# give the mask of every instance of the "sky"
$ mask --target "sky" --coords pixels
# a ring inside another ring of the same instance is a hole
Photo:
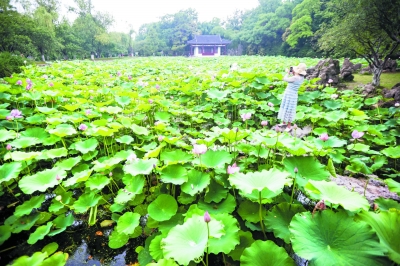
[[[107,12],[113,16],[115,21],[111,30],[127,33],[131,24],[136,33],[142,24],[160,21],[159,18],[167,14],[173,14],[185,9],[192,8],[197,10],[199,21],[211,21],[214,16],[224,20],[229,16],[233,15],[236,10],[249,10],[258,6],[259,4],[258,0],[92,0],[92,4],[96,11]],[[71,0],[61,1],[64,7],[69,2],[74,3]]]

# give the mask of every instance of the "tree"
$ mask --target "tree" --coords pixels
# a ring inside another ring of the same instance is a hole
[[[318,33],[322,35],[319,41],[320,47],[326,51],[340,55],[345,55],[351,53],[366,59],[373,73],[372,85],[376,86],[380,86],[380,77],[384,66],[391,54],[398,50],[400,43],[400,0],[360,0],[356,1],[350,0],[334,0],[330,5],[328,10],[331,14],[335,14],[331,22],[322,26]]]

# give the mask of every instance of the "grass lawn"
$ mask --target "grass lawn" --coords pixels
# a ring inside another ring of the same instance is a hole
[[[390,89],[396,84],[400,82],[400,72],[391,72],[389,73],[382,73],[380,87],[382,88],[386,88]],[[355,79],[351,82],[345,82],[345,83],[349,88],[353,88],[367,84],[372,82],[372,73],[371,75],[367,75],[353,74]]]

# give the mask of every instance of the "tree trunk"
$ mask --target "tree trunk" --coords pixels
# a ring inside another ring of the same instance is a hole
[[[382,71],[382,66],[378,67],[373,66],[372,70],[373,74],[373,78],[372,85],[375,86],[380,86],[380,78]]]
[[[42,61],[45,62],[45,60],[46,62],[45,57],[43,53],[41,56],[42,57]]]

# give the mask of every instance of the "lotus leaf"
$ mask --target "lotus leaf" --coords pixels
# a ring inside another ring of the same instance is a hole
[[[240,259],[241,265],[248,266],[263,266],[267,265],[276,266],[294,266],[297,264],[293,260],[287,253],[284,248],[277,246],[274,242],[269,240],[265,241],[257,240],[250,245],[252,246],[245,248]]]
[[[187,181],[188,181],[187,172],[187,171],[183,166],[179,165],[169,165],[163,169],[160,175],[160,177],[163,183],[171,183],[176,185],[180,185]]]
[[[97,139],[93,138],[88,139],[83,141],[80,141],[75,143],[75,149],[79,151],[83,154],[85,154],[91,151],[93,151],[97,149],[98,143]]]
[[[66,136],[70,136],[76,134],[77,132],[73,126],[68,124],[61,124],[57,126],[55,127],[57,128],[51,129],[50,128],[49,133],[57,136],[62,138]]]
[[[187,172],[188,180],[188,181],[184,183],[181,187],[181,190],[186,193],[193,196],[194,195],[201,192],[209,185],[210,181],[210,175],[199,171],[194,169],[191,170]]]
[[[1,225],[0,228],[0,245],[2,245],[6,240],[10,238],[11,234],[11,228],[12,230],[11,226],[7,225]]]
[[[373,230],[371,230],[370,226],[364,222],[356,222],[344,211],[335,212],[331,210],[326,210],[316,214],[313,219],[311,212],[299,213],[294,216],[289,227],[293,249],[299,256],[310,261],[310,265],[322,266],[337,265],[361,266],[370,265],[382,265],[379,256],[383,256],[385,250],[379,243],[378,238]]]
[[[53,224],[52,222],[48,222],[47,225],[39,226],[34,232],[30,234],[28,241],[27,239],[28,244],[34,245],[33,244],[42,239],[49,233],[51,228]]]
[[[0,184],[3,182],[7,182],[18,177],[23,168],[21,162],[13,162],[9,163],[4,163],[4,164],[0,166]]]
[[[27,266],[25,265],[34,266],[38,266],[42,265],[43,262],[47,256],[47,253],[37,252],[36,252],[30,257],[29,257],[25,255],[21,257],[20,257],[13,262],[13,265],[18,266]]]
[[[171,196],[167,194],[160,194],[154,201],[149,204],[148,209],[148,213],[150,217],[157,221],[164,221],[168,220],[173,216],[176,214],[178,207],[176,200]]]
[[[29,215],[32,211],[33,209],[38,208],[41,206],[45,199],[45,195],[38,195],[40,196],[35,196],[31,198],[32,199],[26,201],[22,204],[16,207],[15,211],[14,212],[14,216],[19,217],[23,216],[24,215]]]
[[[96,195],[95,192],[88,193],[86,193],[81,195],[78,200],[76,200],[72,206],[76,213],[83,213],[87,211],[90,207],[93,207],[97,205],[99,201],[102,197],[101,195]]]
[[[400,146],[395,146],[397,147],[389,147],[382,150],[381,152],[385,155],[391,158],[396,159],[400,158]]]
[[[139,175],[147,175],[151,173],[158,162],[158,159],[154,158],[152,158],[147,160],[139,159],[138,159],[128,164],[124,165],[123,169],[127,174],[131,174],[132,176]]]
[[[103,175],[95,175],[93,176],[85,182],[86,187],[90,188],[92,190],[100,190],[110,183],[110,179]]]
[[[211,253],[217,254],[221,252],[227,254],[236,248],[234,247],[240,243],[240,239],[238,233],[239,229],[237,220],[231,215],[224,213],[216,214],[211,217],[223,223],[223,230],[224,234],[218,238],[213,238],[209,239],[209,247],[208,251]]]
[[[140,215],[138,213],[126,212],[118,219],[117,227],[114,229],[119,233],[130,235],[134,233],[135,229],[139,224]]]
[[[128,234],[120,233],[116,230],[114,230],[109,237],[109,241],[108,246],[113,249],[115,249],[119,248],[123,246],[128,242],[129,238]]]
[[[394,179],[389,178],[387,180],[386,178],[384,182],[388,185],[386,186],[388,186],[390,191],[398,194],[399,196],[400,194],[400,183],[393,180]]]
[[[44,192],[48,188],[53,187],[58,184],[60,180],[64,179],[67,175],[65,171],[58,168],[55,168],[42,171],[30,176],[25,176],[20,179],[19,184],[20,189],[26,194],[31,194],[36,191]]]
[[[181,150],[172,150],[174,151],[168,150],[170,151],[163,151],[160,156],[160,159],[162,162],[163,160],[166,165],[170,164],[185,163],[190,161],[193,160],[193,156],[190,154]]]

